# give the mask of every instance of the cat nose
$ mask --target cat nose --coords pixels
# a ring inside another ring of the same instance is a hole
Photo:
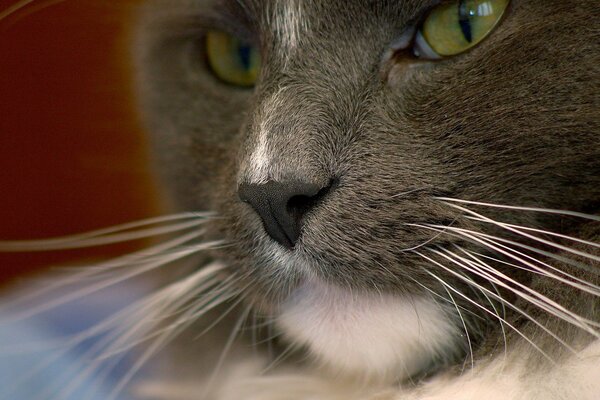
[[[265,229],[269,236],[284,247],[291,249],[295,246],[301,234],[302,223],[305,215],[325,196],[331,187],[331,183],[325,185],[303,182],[279,182],[271,181],[266,183],[256,184],[241,184],[238,189],[239,198],[250,205],[261,218]]]

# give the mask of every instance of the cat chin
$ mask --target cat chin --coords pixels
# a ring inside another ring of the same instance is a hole
[[[462,352],[460,323],[453,310],[444,308],[426,296],[394,295],[374,293],[354,293],[350,290],[326,284],[315,279],[310,279],[297,289],[282,306],[279,312],[278,325],[288,340],[307,347],[316,360],[336,373],[371,381],[384,383],[406,379],[423,372],[434,363],[454,358]]]

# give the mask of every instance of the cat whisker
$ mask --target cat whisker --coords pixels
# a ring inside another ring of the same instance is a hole
[[[204,395],[199,398],[204,399],[212,388],[218,375],[221,370],[227,356],[236,339],[240,332],[241,328],[249,314],[254,304],[250,303],[242,312],[238,318],[237,322],[235,323],[216,364],[215,365],[213,372],[205,385]]]
[[[0,11],[0,22],[15,13],[23,9],[32,3],[36,1],[37,0],[22,0],[20,1],[15,3],[8,7],[3,11]]]
[[[283,351],[264,368],[261,370],[260,375],[265,374],[272,370],[276,367],[284,362],[291,357],[294,353],[296,351],[301,347],[299,344],[291,342],[293,343],[288,344]]]
[[[572,241],[586,245],[592,247],[600,248],[600,243],[593,242],[562,234],[550,231],[513,224],[510,224],[502,222],[502,224],[512,228],[533,232],[539,233],[550,236],[556,237],[567,240]],[[471,216],[467,216],[466,218],[477,221],[482,222],[491,222],[486,219]]]
[[[192,308],[177,319],[166,328],[143,353],[134,364],[120,380],[113,389],[108,398],[113,400],[120,393],[147,362],[152,357],[177,335],[197,320],[201,316],[207,312],[233,297],[237,293],[223,293],[222,297],[209,296],[209,298]],[[188,296],[184,296],[180,293],[172,293],[173,297],[179,303],[186,302],[193,297],[194,293],[192,293]],[[190,284],[189,289],[195,286]]]
[[[567,257],[561,256],[560,255],[518,242],[511,240],[478,232],[474,233],[481,238],[484,238],[488,240],[493,240],[497,245],[518,252],[507,245],[511,245],[555,260],[572,266],[596,276],[600,274],[599,270],[591,265],[576,261]],[[541,264],[542,262],[531,256],[528,256],[533,260]],[[561,271],[562,274],[567,275],[566,271]],[[504,245],[499,244],[504,242]],[[587,282],[588,284],[592,285],[591,283]]]
[[[596,221],[600,221],[600,216],[578,212],[566,210],[553,209],[533,207],[527,207],[506,205],[482,202],[472,201],[452,198],[444,197],[435,197],[436,199],[447,202],[467,204],[512,210],[524,211],[539,212],[543,213],[570,216]]]
[[[469,330],[466,323],[464,318],[456,301],[447,287],[443,286],[455,308],[460,319],[466,336],[467,343],[469,350],[471,369],[474,367],[474,358],[472,342],[469,334]],[[464,372],[465,367],[463,362],[462,372]]]
[[[195,254],[201,251],[212,248],[216,244],[220,244],[223,242],[207,242],[193,249],[185,251],[172,255],[162,257],[158,261],[154,261],[149,263],[144,263],[140,266],[118,275],[114,277],[110,277],[95,284],[74,291],[56,299],[50,300],[36,307],[18,313],[3,321],[5,323],[11,323],[20,320],[30,318],[43,312],[71,302],[83,297],[87,296],[135,277]]]
[[[432,300],[436,301],[436,299],[445,303],[455,306],[457,304],[449,298],[445,297],[439,293],[438,293],[420,282],[416,279],[411,277],[407,277],[412,281],[418,286],[432,296]],[[458,305],[462,312],[468,313],[471,316],[475,318],[482,318],[478,315],[472,311],[462,306]]]
[[[157,317],[152,319],[147,316],[140,319],[138,324],[129,328],[131,337],[138,331],[149,331],[142,325],[147,325],[151,327],[157,326],[179,314],[188,319],[195,319],[214,307],[224,296],[229,298],[237,294],[230,290],[234,283],[221,281],[213,276],[210,280],[195,284],[188,293],[179,291],[178,285],[191,285],[186,281],[173,283],[160,291],[168,295],[170,299],[166,299],[162,296],[152,303],[151,312]],[[143,336],[133,342],[126,336],[122,334],[110,349],[105,350],[97,359],[101,360],[109,358],[114,355],[124,353],[164,331],[158,330],[147,336]],[[176,321],[171,323],[169,327],[175,327],[187,321],[180,316]],[[200,293],[202,297],[185,307],[181,304],[189,303],[191,299]]]
[[[480,260],[475,258],[476,262],[473,262],[446,249],[442,251],[432,250],[435,253],[453,262],[460,261],[463,263],[456,263],[470,272],[476,274],[489,281],[493,282],[503,288],[508,290],[527,301],[535,305],[546,312],[578,327],[597,337],[600,337],[600,333],[588,325],[600,326],[599,324],[584,318],[569,310],[553,300],[539,293],[502,273]],[[522,289],[518,290],[515,286]]]
[[[62,351],[55,351],[52,355],[32,369],[30,373],[23,377],[23,380],[14,384],[25,384],[30,377],[42,371],[63,354],[88,339],[98,337],[105,332],[113,332],[104,338],[85,353],[81,358],[92,357],[94,353],[107,352],[110,348],[103,349],[115,339],[122,343],[140,334],[136,332],[145,332],[165,319],[152,317],[158,315],[167,307],[182,298],[182,287],[186,287],[194,293],[206,288],[206,284],[210,285],[210,281],[217,274],[226,268],[222,265],[214,264],[203,269],[181,281],[173,284],[148,297],[142,299],[123,310],[70,339],[66,341]],[[92,361],[92,365],[79,373],[83,380],[85,375],[92,374],[98,365]],[[76,379],[64,388],[63,392],[76,389]],[[129,321],[138,321],[134,326],[130,326]],[[51,387],[45,390],[50,391]]]
[[[134,341],[129,338],[119,341],[103,351],[94,361],[97,367],[103,361],[116,356],[123,356],[131,349],[151,339],[155,338],[154,342],[145,351],[119,382],[120,388],[115,388],[112,395],[116,396],[120,392],[146,363],[150,358],[182,331],[207,312],[237,295],[237,293],[224,285],[218,285],[216,289],[212,292],[205,293],[200,302],[191,307],[179,317],[162,329],[157,330]],[[168,293],[174,301],[161,309],[153,309],[152,312],[156,315],[178,308],[183,304],[188,302],[202,290],[185,278],[184,282],[176,282],[176,286],[183,284],[191,290],[186,294]],[[142,329],[138,327],[131,327],[129,337],[137,337],[136,330],[144,332],[170,318],[170,316],[161,316],[158,320],[146,321],[149,326]],[[167,288],[170,293],[173,288]],[[216,290],[219,294],[215,297]]]
[[[507,301],[503,299],[501,300],[515,311],[524,316],[552,337],[573,354],[576,355],[577,353],[576,351],[554,332],[549,329],[543,324],[536,319],[532,317],[526,312],[523,309],[516,307]],[[478,272],[470,269],[470,272],[486,279],[493,279],[489,274]],[[450,260],[455,263],[460,265],[460,262],[456,260]],[[468,266],[465,269],[469,270]],[[497,278],[495,281],[498,282]]]
[[[518,295],[520,294],[522,298],[523,294],[493,276],[488,272],[483,272],[477,268],[473,268],[473,264],[452,253],[451,257],[436,250],[430,249],[434,253],[441,256],[446,259],[461,267],[467,271],[483,278],[487,281],[491,281],[494,282],[500,286],[509,290]],[[528,318],[554,337],[562,343],[564,344],[562,340],[548,330],[548,329],[538,322],[530,317],[527,313],[508,302],[502,298],[503,303],[504,302],[512,308]],[[457,277],[458,273],[450,270],[445,267],[442,267]],[[531,296],[524,295],[528,301],[531,301]]]
[[[258,348],[258,339],[259,331],[262,327],[258,326],[258,322],[259,316],[258,312],[256,309],[252,309],[252,319],[250,327],[250,343],[252,348],[256,355]]]
[[[232,294],[231,299],[235,298],[235,300],[230,307],[220,314],[219,317],[212,321],[210,325],[205,328],[199,333],[195,335],[195,339],[199,339],[201,337],[206,334],[215,327],[228,315],[240,305],[244,300],[243,295],[250,285],[249,283],[245,286],[237,289]],[[244,278],[240,277],[236,277],[236,281],[240,281]],[[200,316],[196,314],[192,314],[192,318],[196,318]],[[204,310],[200,309],[200,314],[204,314]],[[210,306],[210,309],[213,309],[217,304],[214,306]]]
[[[31,291],[13,300],[6,302],[0,306],[0,310],[5,311],[10,308],[24,308],[23,305],[34,300],[39,299],[35,302],[40,303],[39,297],[48,295],[54,291],[65,290],[68,285],[75,285],[79,287],[89,279],[99,279],[99,275],[108,273],[113,274],[115,269],[124,268],[129,269],[134,266],[154,260],[159,261],[169,251],[196,239],[204,234],[205,230],[201,230],[185,234],[159,244],[107,261],[87,266],[81,266],[77,267],[78,271],[60,279],[54,279],[50,282],[44,282],[44,286],[40,289]]]
[[[588,320],[584,320],[585,324],[582,325],[582,318],[565,309],[557,303],[543,296],[540,304],[539,300],[533,300],[527,296],[527,300],[545,309],[546,304],[557,308],[553,310],[545,310],[560,318],[562,317],[557,314],[562,314],[563,319],[576,325],[594,335],[598,335],[598,332],[587,325],[588,323],[594,326],[600,326],[600,324]],[[543,275],[557,280],[568,285],[596,296],[600,296],[599,290],[594,290],[582,285],[578,285],[574,283],[553,274],[548,273],[540,269],[536,266],[517,257],[513,256],[511,257],[538,271]],[[480,263],[485,264],[485,267],[491,269],[492,274],[501,275],[502,278],[508,280],[516,285],[533,294],[539,298],[540,294],[531,290],[526,286],[507,277],[507,276],[492,268],[481,260],[477,259]],[[503,251],[495,246],[484,241],[479,241],[471,235],[467,236],[487,246],[508,256],[512,254]],[[507,288],[517,294],[521,293],[522,298],[522,292],[517,291],[513,287],[507,286]],[[449,250],[443,250],[449,253]],[[476,257],[472,255],[469,257]]]
[[[489,310],[446,282],[441,278],[429,270],[424,271],[431,276],[451,291],[484,312],[489,314],[496,319],[499,319],[503,325],[504,324],[510,328],[521,337],[549,361],[555,365],[555,360],[551,357],[530,338],[522,332],[516,327],[505,319]],[[514,306],[500,296],[499,296],[480,285],[471,279],[464,276],[460,278],[470,285],[489,294],[493,297],[513,308]],[[419,252],[414,252],[426,260],[439,267],[452,273],[455,272],[433,259]],[[523,311],[522,313],[526,318],[530,319],[532,318]],[[460,277],[460,273],[456,275]]]
[[[427,245],[437,239],[437,238],[445,233],[445,230],[452,226],[456,221],[456,217],[454,220],[449,223],[446,227],[439,230],[434,236],[419,244],[409,248],[406,248],[399,251],[405,252],[409,252],[415,250],[416,250]],[[414,226],[414,224],[405,224],[408,226]]]
[[[448,204],[452,207],[472,215],[483,220],[488,223],[490,223],[503,228],[507,230],[525,237],[556,248],[579,256],[600,262],[600,257],[581,251],[547,240],[541,238],[537,236],[526,233],[519,229],[513,228],[507,224],[499,222],[463,207],[452,204]],[[596,246],[600,246],[600,245],[593,244]]]
[[[115,226],[85,233],[55,238],[36,240],[0,241],[0,252],[41,252],[59,250],[67,250],[93,247],[126,242],[136,240],[178,232],[197,227],[207,222],[209,214],[201,217],[190,213],[179,214],[148,219]],[[193,219],[182,223],[171,224],[166,226],[133,230],[134,229],[182,219]]]
[[[492,313],[500,323],[499,325],[502,335],[504,346],[504,357],[506,358],[508,353],[507,344],[507,338],[505,328],[502,320],[506,318],[506,307],[505,302],[501,301],[495,304],[485,291],[483,291],[476,287],[469,285],[475,294],[481,299],[481,297],[490,305]],[[499,289],[495,283],[491,282],[487,282],[496,294],[496,298],[501,298],[502,296]],[[468,280],[472,280],[466,273],[459,271],[455,271]],[[497,308],[497,307],[498,303],[502,309],[502,315]],[[480,319],[484,317],[479,316]],[[471,311],[472,315],[474,313]]]
[[[461,228],[453,228],[447,230],[446,234],[464,238],[495,251],[523,264],[524,265],[516,268],[525,270],[554,279],[564,284],[568,285],[596,296],[600,296],[600,287],[576,277],[549,264],[543,262],[531,256],[497,242],[498,240],[519,246],[521,245],[518,243],[495,237],[470,230]],[[423,228],[427,228],[439,231],[442,227],[438,225],[415,225]],[[532,261],[569,278],[567,279],[552,273],[532,263]],[[537,249],[526,246],[530,250],[536,252]]]
[[[581,279],[575,277],[569,274],[565,273],[559,269],[535,259],[532,258],[533,261],[545,266],[550,269],[563,274],[571,279],[581,283],[577,283],[545,270],[539,268],[534,270],[525,266],[520,265],[513,263],[481,253],[461,248],[463,247],[455,246],[463,252],[468,253],[474,256],[485,259],[517,269],[525,271],[556,280],[563,283],[590,294],[600,296],[600,287]],[[526,256],[525,254],[514,251],[515,254],[519,254]]]
[[[485,234],[467,230],[460,230],[459,233],[464,236],[470,237],[475,241],[483,245],[515,260],[539,274],[551,278],[588,293],[596,296],[600,296],[600,287],[559,269],[551,265],[501,243],[511,244],[538,253],[537,249],[529,246],[519,246],[519,243]],[[537,266],[539,264],[553,271],[565,276],[569,279],[562,277]],[[526,261],[525,259],[532,261],[536,264]],[[545,251],[541,255],[547,255]],[[558,261],[564,261],[562,258]],[[520,269],[528,269],[523,267]]]

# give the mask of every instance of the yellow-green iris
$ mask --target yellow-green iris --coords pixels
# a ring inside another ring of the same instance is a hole
[[[214,74],[220,79],[225,82],[233,85],[245,87],[250,87],[254,85],[257,79],[260,67],[260,55],[258,49],[254,46],[248,43],[242,41],[230,34],[220,31],[209,31],[206,35],[206,52],[209,65]]]
[[[461,0],[442,4],[432,10],[424,22],[421,31],[426,42],[438,56],[450,56],[462,53],[482,41],[493,29],[497,25],[505,11],[510,0]]]

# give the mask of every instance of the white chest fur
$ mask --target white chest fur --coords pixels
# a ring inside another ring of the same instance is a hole
[[[283,307],[277,323],[290,340],[307,346],[310,352],[320,361],[338,371],[364,378],[378,380],[394,380],[408,377],[425,367],[435,357],[446,357],[457,351],[457,341],[461,332],[452,312],[443,308],[432,300],[424,297],[403,297],[380,294],[354,294],[347,290],[312,282],[300,288]]]

